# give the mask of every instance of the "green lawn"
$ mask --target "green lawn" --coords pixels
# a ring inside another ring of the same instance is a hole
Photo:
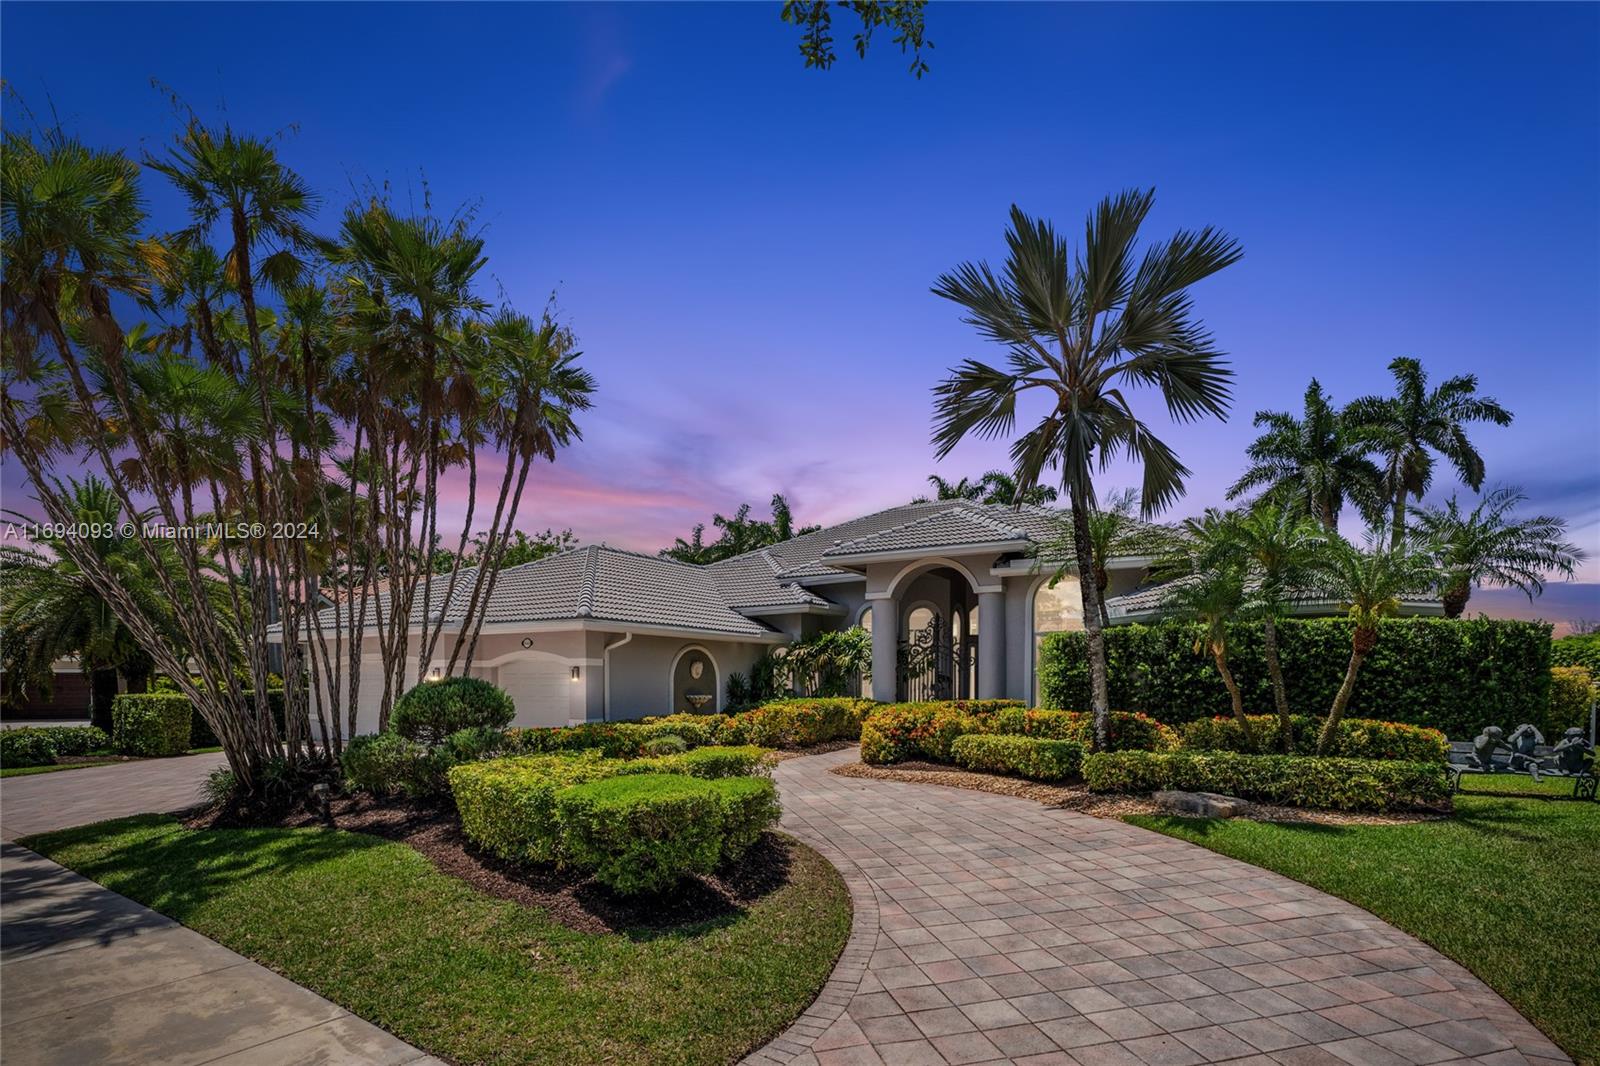
[[[851,919],[848,893],[834,869],[812,851],[796,846],[792,882],[741,913],[692,927],[599,935],[572,931],[535,909],[487,896],[438,870],[412,848],[366,835],[318,829],[186,830],[168,816],[145,815],[24,839],[23,844],[278,971],[414,1044],[458,1063],[728,1063],[776,1033],[814,999],[848,936]]]
[[[1476,973],[1581,1063],[1600,1064],[1600,863],[1600,804],[1570,801],[1570,782],[1547,781],[1536,786],[1526,778],[1468,778],[1451,820],[1391,826],[1331,826],[1134,815],[1127,820],[1275,871],[1351,901],[1427,942]],[[1496,790],[1545,794],[1545,798],[1521,798],[1496,794]]]

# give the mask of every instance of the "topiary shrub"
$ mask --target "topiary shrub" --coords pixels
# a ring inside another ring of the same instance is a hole
[[[653,772],[670,772],[710,779],[741,777],[765,772],[770,750],[754,746],[714,746],[696,749],[681,753],[618,763],[614,768],[616,773]]]
[[[489,682],[474,677],[452,677],[436,681],[423,682],[409,690],[397,700],[391,712],[389,727],[392,732],[431,748],[443,742],[446,737],[465,729],[484,728],[500,730],[508,726],[516,713],[510,695]]]
[[[970,734],[955,739],[951,747],[952,759],[957,764],[978,771],[1014,775],[1038,781],[1062,781],[1076,776],[1080,769],[1084,748],[1079,742],[1013,735]]]
[[[112,703],[112,747],[121,754],[140,756],[161,756],[180,755],[188,750],[193,714],[192,706],[187,698],[181,695],[159,693],[119,694]]]
[[[596,752],[571,755],[554,754],[500,759],[457,765],[448,771],[449,785],[467,838],[497,855],[512,860],[555,863],[561,856],[560,828],[556,818],[555,797],[563,788],[612,775],[621,762],[601,758]]]
[[[724,795],[713,782],[674,774],[641,774],[596,781],[567,788],[556,797],[563,852],[573,864],[592,873],[599,882],[621,895],[666,891],[688,874],[713,872],[722,857],[725,811]]]
[[[720,862],[724,865],[739,860],[765,831],[778,822],[781,812],[774,784],[766,778],[727,777],[711,781],[719,795],[723,834]]]
[[[56,761],[57,750],[51,738],[43,729],[33,728],[0,729],[0,766],[11,768],[51,765]]]
[[[1363,719],[1345,719],[1340,722],[1330,757],[1443,763],[1448,760],[1449,743],[1440,731],[1400,723]],[[1181,730],[1181,747],[1186,750],[1272,754],[1278,752],[1279,723],[1276,715],[1248,716],[1258,747],[1253,750],[1247,743],[1236,720],[1231,717],[1219,717],[1186,723]],[[1299,755],[1315,755],[1322,720],[1308,716],[1291,716],[1292,752]]]
[[[1131,752],[1091,754],[1083,760],[1083,777],[1091,792],[1144,793],[1166,789],[1216,792],[1278,805],[1346,810],[1385,811],[1420,806],[1439,807],[1449,802],[1451,788],[1444,767],[1435,763],[1245,754],[1218,751],[1163,753]]]

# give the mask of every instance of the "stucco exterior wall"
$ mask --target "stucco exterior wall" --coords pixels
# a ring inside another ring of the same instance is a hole
[[[717,709],[726,703],[727,677],[734,672],[747,673],[751,665],[768,645],[716,640],[637,635],[625,644],[620,644],[621,636],[611,633],[609,719],[624,720],[669,713],[672,694],[672,672],[675,659],[690,647],[703,649],[716,667]]]

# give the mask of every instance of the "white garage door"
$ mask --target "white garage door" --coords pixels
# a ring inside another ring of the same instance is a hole
[[[498,685],[511,696],[515,706],[514,725],[519,727],[540,726],[565,726],[572,716],[569,709],[574,689],[579,688],[570,681],[570,667],[562,661],[541,658],[503,662],[498,668]]]

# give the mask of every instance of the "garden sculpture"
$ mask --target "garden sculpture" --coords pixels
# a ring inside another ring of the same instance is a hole
[[[1486,726],[1473,743],[1472,765],[1484,773],[1495,773],[1499,767],[1493,762],[1493,754],[1499,749],[1513,750],[1504,738],[1504,731],[1498,726]]]
[[[1454,789],[1459,790],[1462,775],[1469,773],[1525,773],[1538,782],[1543,774],[1572,778],[1574,799],[1596,800],[1600,786],[1596,773],[1596,750],[1579,728],[1567,729],[1561,742],[1541,756],[1538,750],[1544,743],[1544,737],[1534,725],[1525,723],[1517,728],[1508,739],[1500,727],[1488,726],[1473,740],[1471,753],[1448,767]],[[1496,762],[1495,756],[1501,750],[1510,755]]]
[[[1530,724],[1524,723],[1515,730],[1507,742],[1512,752],[1509,768],[1514,771],[1530,772],[1537,781],[1539,766],[1535,756],[1537,748],[1545,743],[1542,735],[1537,728]]]
[[[1592,772],[1595,761],[1595,748],[1586,738],[1582,729],[1574,727],[1566,730],[1563,739],[1554,747],[1552,755],[1558,769],[1564,774],[1575,775]]]

